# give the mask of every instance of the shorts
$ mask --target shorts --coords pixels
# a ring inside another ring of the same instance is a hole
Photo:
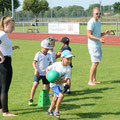
[[[100,62],[102,59],[102,50],[99,46],[98,48],[88,48],[91,59],[92,64],[93,63]]]
[[[38,77],[35,75],[34,76],[34,82],[38,82],[39,84],[39,82],[42,78],[42,83],[45,84],[49,84],[49,82],[46,78],[46,76],[42,76]]]
[[[52,87],[53,93],[54,91],[54,96],[55,96],[59,97],[59,93],[63,92],[62,91],[58,85],[56,85]]]

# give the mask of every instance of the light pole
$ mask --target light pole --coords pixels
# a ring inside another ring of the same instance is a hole
[[[100,0],[100,5],[101,17],[102,19],[102,12],[103,14],[102,7],[102,0]]]
[[[14,4],[13,0],[11,0],[12,5],[11,3],[12,7],[12,18],[14,18]]]
[[[52,0],[51,1],[51,21],[52,19]]]

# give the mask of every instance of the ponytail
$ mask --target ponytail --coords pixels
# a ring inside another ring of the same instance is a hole
[[[15,22],[14,21],[11,17],[2,16],[4,17],[1,18],[0,25],[0,30],[4,30],[4,25],[9,23],[11,21]]]
[[[6,16],[4,16],[1,18],[0,25],[0,29],[3,30],[4,30],[4,21],[6,18]]]

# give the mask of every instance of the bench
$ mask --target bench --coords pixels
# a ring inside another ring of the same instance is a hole
[[[27,30],[28,34],[30,32],[35,33],[39,33],[39,30],[36,28],[28,28]]]

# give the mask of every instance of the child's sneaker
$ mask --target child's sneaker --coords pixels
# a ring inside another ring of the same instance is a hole
[[[33,100],[31,98],[28,103],[29,106],[32,106],[33,104]]]

